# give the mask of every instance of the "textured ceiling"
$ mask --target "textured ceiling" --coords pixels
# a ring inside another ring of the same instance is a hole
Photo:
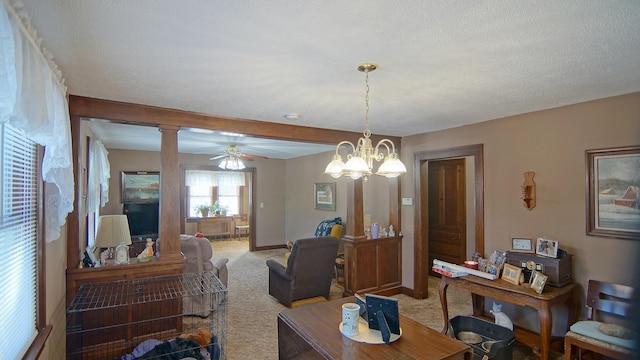
[[[364,126],[364,75],[355,68],[362,62],[378,63],[378,70],[370,74],[370,127],[373,133],[400,136],[432,131],[621,94],[640,91],[640,0],[614,1],[591,0],[577,1],[392,1],[370,0],[330,1],[94,0],[22,0],[42,40],[63,72],[70,94],[194,111],[215,115],[360,132]],[[283,118],[288,112],[302,115],[297,121]]]

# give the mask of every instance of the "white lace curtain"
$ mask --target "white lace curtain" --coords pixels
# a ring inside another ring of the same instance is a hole
[[[28,137],[44,147],[45,151],[42,166],[42,172],[46,190],[45,207],[46,224],[45,237],[47,241],[52,241],[60,237],[60,227],[65,224],[67,214],[73,210],[74,191],[70,123],[64,80],[57,66],[52,60],[52,56],[40,45],[41,41],[38,36],[21,4],[17,2],[12,5],[5,0],[0,11],[0,122],[8,122],[13,126],[23,130]]]
[[[88,170],[87,209],[88,212],[96,212],[108,202],[109,192],[110,164],[108,160],[108,152],[101,141],[92,138],[90,139],[88,163]]]
[[[244,172],[213,171],[201,170],[187,170],[185,174],[185,182],[186,186],[217,186],[221,187],[234,186],[245,186],[245,177]]]

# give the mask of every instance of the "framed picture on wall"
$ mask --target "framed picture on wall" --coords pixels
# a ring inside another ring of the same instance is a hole
[[[126,171],[121,171],[121,199],[122,203],[150,203],[159,201],[159,184],[160,180],[159,176],[159,172],[137,171],[130,172]]]
[[[587,184],[586,188],[587,206],[587,235],[628,239],[640,240],[640,146],[590,150],[586,151]]]
[[[333,211],[335,211],[336,207],[335,188],[336,183],[314,183],[314,199],[315,209]]]

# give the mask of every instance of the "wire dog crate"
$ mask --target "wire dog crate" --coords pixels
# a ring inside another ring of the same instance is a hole
[[[175,358],[192,357],[196,359],[224,360],[226,356],[227,302],[227,289],[211,271],[131,280],[82,284],[67,310],[67,359],[76,360],[140,358],[144,353],[144,359]]]

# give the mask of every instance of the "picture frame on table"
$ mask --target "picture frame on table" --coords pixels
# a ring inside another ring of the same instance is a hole
[[[505,263],[503,268],[502,273],[501,279],[515,285],[519,285],[520,281],[520,277],[522,272],[522,269],[507,263]]]
[[[335,182],[331,183],[314,183],[314,208],[319,210],[336,211],[336,204],[335,189],[336,183]]]
[[[511,252],[530,253],[534,253],[535,251],[532,238],[522,237],[512,237],[511,240]]]
[[[538,238],[536,244],[536,254],[542,256],[556,258],[558,253],[559,246],[559,242],[557,241],[544,238]]]
[[[122,203],[149,203],[158,202],[160,197],[160,172],[142,171],[121,171],[121,197]]]
[[[640,206],[637,192],[640,185],[637,175],[640,171],[640,145],[624,147],[586,150],[585,154],[586,160],[586,215],[587,235],[635,240],[640,240],[640,215],[637,211]]]
[[[85,256],[83,260],[83,265],[86,267],[95,267],[99,265],[97,258],[95,257],[94,250],[95,252],[95,247],[86,247],[84,253]]]
[[[542,273],[537,271],[535,271],[532,276],[531,285],[530,284],[531,289],[535,291],[536,293],[541,294],[543,291],[547,281],[548,277]]]
[[[488,262],[486,266],[486,272],[493,275],[497,275],[495,276],[498,277],[500,272],[500,266],[494,263],[490,262]]]

